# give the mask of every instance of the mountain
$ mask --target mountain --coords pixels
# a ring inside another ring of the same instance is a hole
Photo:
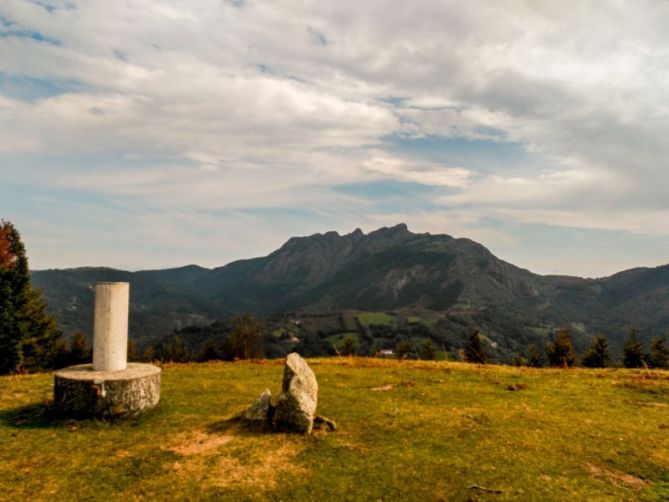
[[[266,317],[288,312],[323,313],[348,310],[369,311],[401,311],[406,310],[443,312],[491,332],[505,343],[516,340],[544,342],[549,333],[560,325],[571,325],[577,347],[584,347],[590,335],[603,330],[617,349],[632,326],[640,328],[643,339],[665,334],[669,328],[669,266],[633,269],[606,278],[591,279],[563,276],[541,276],[501,260],[475,241],[445,235],[415,234],[402,224],[365,234],[358,229],[346,236],[333,232],[289,239],[283,246],[266,257],[237,261],[213,270],[192,265],[175,269],[131,272],[102,268],[33,271],[33,285],[44,289],[45,298],[67,333],[92,330],[93,284],[98,281],[127,281],[131,283],[131,319],[133,334],[139,339],[153,339],[172,332],[176,328],[192,325],[202,325],[246,310]]]

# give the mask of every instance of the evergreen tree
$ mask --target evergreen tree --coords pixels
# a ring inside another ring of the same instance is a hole
[[[486,356],[480,336],[478,330],[472,332],[467,340],[463,349],[464,351],[464,359],[468,362],[473,363],[486,364]]]
[[[537,345],[533,343],[529,345],[528,350],[527,365],[531,367],[537,367],[537,368],[545,366],[545,359],[539,349]]]
[[[638,330],[632,328],[629,333],[628,339],[625,342],[623,348],[623,365],[627,368],[638,368],[643,366],[645,357],[642,346],[638,338]]]
[[[62,336],[54,317],[48,314],[40,293],[31,287],[27,255],[19,234],[11,223],[0,221],[0,375],[17,371],[42,369],[52,367],[55,361],[58,341]]]
[[[546,348],[546,350],[548,361],[551,366],[570,367],[576,362],[576,356],[571,339],[570,333],[568,328],[562,328],[557,334],[555,342],[549,343]]]
[[[651,352],[649,356],[649,364],[652,368],[665,369],[669,369],[669,348],[665,344],[665,339],[657,337],[659,338],[654,338],[651,344]]]
[[[603,335],[597,335],[592,338],[591,344],[585,353],[582,360],[582,365],[586,367],[597,368],[608,367],[610,360],[608,341]]]

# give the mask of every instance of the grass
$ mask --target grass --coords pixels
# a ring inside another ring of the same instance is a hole
[[[169,365],[164,368],[161,406],[143,417],[119,422],[61,420],[51,416],[52,375],[46,374],[0,377],[0,492],[6,501],[41,500],[399,500],[667,500],[669,496],[669,372],[613,369],[597,370],[548,370],[438,362],[403,362],[356,358],[310,360],[320,385],[319,412],[337,421],[338,432],[319,431],[309,437],[245,430],[230,419],[251,403],[265,386],[278,394],[282,372],[282,361]]]
[[[379,325],[392,325],[395,321],[395,315],[383,312],[362,312],[357,315],[360,324],[366,327],[372,324]]]

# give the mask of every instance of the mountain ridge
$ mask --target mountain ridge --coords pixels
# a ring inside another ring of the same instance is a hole
[[[467,238],[456,238],[446,234],[412,233],[404,223],[363,234],[359,228],[343,236],[336,232],[319,233],[303,237],[292,237],[276,250],[266,256],[236,261],[211,269],[192,264],[170,269],[131,272],[101,267],[32,271],[33,283],[44,290],[45,299],[67,332],[81,331],[90,332],[92,321],[92,285],[97,281],[118,280],[131,282],[132,292],[131,319],[137,336],[149,338],[172,332],[175,326],[208,323],[246,310],[261,316],[273,316],[288,312],[316,313],[349,310],[370,311],[431,310],[464,316],[485,315],[493,319],[486,327],[494,331],[505,325],[504,337],[529,337],[535,332],[541,342],[551,330],[563,325],[571,325],[577,336],[585,337],[603,330],[618,347],[631,326],[640,328],[645,339],[669,331],[669,264],[658,267],[638,267],[597,279],[563,275],[540,275],[500,259],[479,243]]]

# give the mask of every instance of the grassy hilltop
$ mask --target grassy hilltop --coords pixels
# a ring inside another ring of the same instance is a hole
[[[53,392],[51,374],[0,377],[0,490],[3,500],[241,500],[291,499],[296,500],[667,500],[669,496],[669,372],[632,370],[535,369],[450,363],[405,362],[342,358],[309,360],[320,384],[319,413],[338,421],[338,432],[319,431],[309,437],[248,431],[229,419],[249,405],[266,386],[278,395],[282,373],[282,361],[166,365],[163,376],[161,407],[144,417],[116,423],[54,419],[47,408]]]

